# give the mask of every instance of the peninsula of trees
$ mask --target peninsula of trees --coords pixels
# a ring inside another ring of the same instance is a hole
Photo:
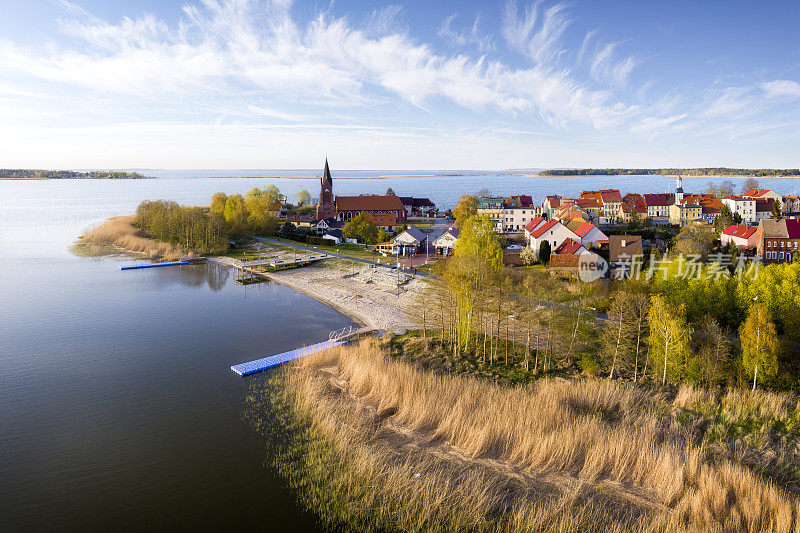
[[[83,172],[67,170],[18,169],[0,169],[0,179],[147,179],[152,177],[143,175],[136,172],[122,171],[110,171],[102,170]]]
[[[677,168],[643,169],[610,168],[600,169],[559,169],[543,170],[539,172],[538,176],[582,176],[605,175],[609,176],[618,175],[671,175],[694,176],[757,177],[775,177],[800,176],[800,169],[752,169],[717,167],[712,168]]]

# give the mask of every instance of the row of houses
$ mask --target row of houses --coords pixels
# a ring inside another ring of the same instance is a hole
[[[412,256],[420,253],[429,254],[436,256],[447,257],[453,254],[460,232],[457,228],[451,227],[439,234],[427,233],[415,227],[409,227],[391,240],[376,245],[375,251],[384,255],[392,255],[400,257]]]
[[[761,219],[756,227],[743,224],[729,226],[721,234],[721,242],[723,246],[733,245],[747,253],[759,257],[764,264],[788,263],[794,261],[800,252],[800,220],[792,218],[783,219]]]

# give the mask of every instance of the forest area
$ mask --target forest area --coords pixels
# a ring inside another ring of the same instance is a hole
[[[777,177],[800,176],[800,169],[753,169],[718,167],[709,167],[705,168],[672,168],[650,169],[613,168],[597,169],[555,169],[539,171],[538,176],[580,176],[601,175],[605,176],[624,175],[661,175],[704,176],[759,177]]]

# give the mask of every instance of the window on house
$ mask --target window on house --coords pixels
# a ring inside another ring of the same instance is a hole
[[[784,252],[780,252],[779,257],[779,259],[784,259]]]

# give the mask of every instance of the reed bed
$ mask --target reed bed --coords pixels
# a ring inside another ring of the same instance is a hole
[[[318,441],[301,471],[314,477],[315,497],[311,506],[331,505],[325,495],[335,495],[337,521],[354,516],[363,529],[526,531],[631,531],[799,531],[800,503],[787,491],[732,460],[713,458],[673,419],[674,402],[706,401],[702,391],[681,390],[675,399],[625,383],[609,381],[542,381],[526,387],[507,387],[469,377],[426,372],[406,363],[390,359],[375,343],[339,348],[300,360],[288,379],[296,411],[306,417]],[[780,415],[792,399],[765,396],[763,410]],[[732,412],[742,408],[753,400],[730,392],[723,399]]]
[[[159,241],[145,237],[140,230],[133,225],[136,215],[113,217],[94,228],[79,237],[78,244],[85,246],[108,246],[128,252],[146,255],[146,257],[173,260],[197,255],[191,251],[179,246]]]

